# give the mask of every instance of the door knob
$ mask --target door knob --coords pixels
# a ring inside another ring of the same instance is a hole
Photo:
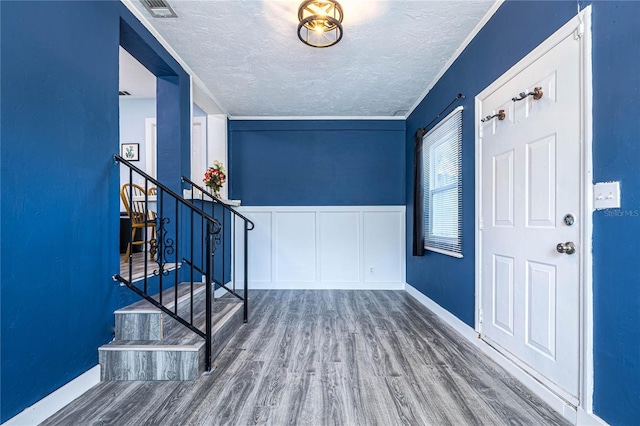
[[[568,255],[574,254],[576,250],[575,245],[573,242],[567,242],[565,243],[561,243],[557,244],[556,249],[558,253],[564,253]]]

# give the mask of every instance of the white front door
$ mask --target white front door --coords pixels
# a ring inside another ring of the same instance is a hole
[[[479,262],[481,335],[483,339],[510,358],[566,400],[574,404],[578,402],[579,391],[580,239],[582,224],[580,198],[581,77],[580,43],[571,35],[494,91],[478,98],[482,116],[492,115],[504,109],[506,116],[502,121],[497,117],[479,124],[480,188]],[[520,101],[512,101],[522,92],[531,93],[537,86],[543,93],[539,100],[530,95]],[[558,253],[557,245],[569,242],[575,245],[575,253]]]

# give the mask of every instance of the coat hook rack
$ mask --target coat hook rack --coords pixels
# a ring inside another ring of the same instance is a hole
[[[533,100],[538,100],[542,98],[543,96],[543,92],[541,87],[537,87],[533,89],[535,90],[529,92],[529,93],[524,92],[520,92],[519,97],[513,97],[512,100],[514,102],[520,101],[528,97],[529,96],[533,96]]]
[[[493,115],[489,115],[484,118],[481,119],[481,123],[482,121],[483,123],[491,120],[492,119],[497,117],[499,121],[500,120],[504,120],[506,117],[505,111],[504,109],[500,109],[497,113]]]

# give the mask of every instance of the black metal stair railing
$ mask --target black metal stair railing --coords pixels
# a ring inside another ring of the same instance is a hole
[[[195,203],[202,202],[202,209],[209,212],[210,216],[214,217],[221,225],[223,230],[222,234],[223,240],[227,236],[224,231],[229,230],[229,236],[228,241],[236,243],[236,229],[241,226],[242,237],[241,244],[243,252],[243,263],[242,267],[243,271],[243,291],[242,295],[237,293],[235,274],[231,274],[231,287],[224,282],[214,280],[215,284],[244,301],[244,321],[247,322],[248,316],[248,232],[255,228],[254,222],[234,209],[230,204],[226,203],[201,186],[197,184],[183,175],[182,181],[188,185],[188,191],[191,195],[191,203]],[[234,269],[236,264],[235,251],[235,245],[231,247],[223,242],[221,246],[222,254],[222,258],[226,259],[227,250],[234,250],[231,254],[231,264]],[[226,277],[226,262],[222,261],[222,277]],[[230,229],[226,226],[230,222]]]
[[[212,364],[212,315],[215,286],[218,282],[215,267],[215,254],[218,246],[230,245],[223,237],[225,230],[217,219],[129,162],[117,154],[113,158],[128,169],[128,182],[121,187],[121,198],[130,220],[127,231],[131,238],[127,243],[129,256],[121,264],[120,273],[114,274],[113,278],[205,340],[205,369],[210,372]],[[205,319],[204,328],[196,305],[195,296],[205,282]],[[231,293],[244,301],[244,321],[248,320],[247,290],[245,285],[244,298],[234,292]],[[186,296],[187,302],[179,309],[178,299]],[[134,254],[134,240],[141,248],[141,252]]]

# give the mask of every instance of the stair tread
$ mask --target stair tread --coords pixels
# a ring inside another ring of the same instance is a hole
[[[148,350],[159,349],[181,349],[196,350],[204,344],[204,339],[197,337],[199,338],[187,339],[166,339],[161,341],[153,340],[128,341],[126,340],[115,340],[107,344],[100,347],[101,350],[134,349],[144,349]]]
[[[221,302],[217,299],[212,306],[212,331],[215,332],[216,328],[222,326],[226,317],[233,314],[239,309],[241,309],[242,305],[238,299],[238,303],[230,303],[227,301]],[[174,339],[187,334],[195,334],[185,327],[175,327],[165,336],[170,339]],[[206,315],[204,311],[201,311],[194,315],[194,325],[204,331],[206,320]]]
[[[128,306],[119,309],[115,311],[116,314],[120,313],[143,312],[156,312],[160,310],[144,298]],[[174,307],[175,294],[175,290],[173,286],[162,292],[163,298],[163,305],[169,308]],[[190,290],[190,282],[186,282],[178,285],[178,303],[189,298]],[[205,284],[203,283],[198,282],[193,283],[194,289],[194,296],[205,290]],[[159,302],[159,293],[151,297],[155,300]]]

